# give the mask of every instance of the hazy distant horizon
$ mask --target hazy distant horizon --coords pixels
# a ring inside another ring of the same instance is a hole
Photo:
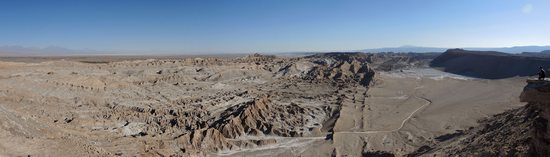
[[[404,45],[406,46],[392,47],[372,48],[356,50],[345,50],[323,51],[299,51],[277,52],[262,52],[258,51],[254,52],[196,52],[174,51],[172,52],[162,51],[142,51],[144,50],[136,51],[96,50],[92,49],[78,50],[55,46],[45,47],[35,47],[13,46],[0,46],[0,57],[5,56],[83,56],[88,56],[86,55],[99,56],[103,55],[107,56],[111,55],[115,56],[119,55],[128,56],[136,55],[151,56],[160,55],[158,56],[175,55],[210,55],[225,54],[229,55],[258,53],[263,54],[286,54],[315,53],[338,52],[375,52],[373,53],[382,52],[416,52],[420,53],[427,52],[443,52],[448,49],[460,48],[468,50],[483,51],[496,51],[508,53],[534,52],[538,52],[546,50],[550,50],[550,45],[546,46],[524,46],[502,47],[451,47],[447,48]]]

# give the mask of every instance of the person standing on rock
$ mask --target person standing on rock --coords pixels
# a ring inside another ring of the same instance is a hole
[[[545,80],[545,72],[542,66],[541,65],[540,70],[538,74],[539,74],[539,79],[537,80]]]

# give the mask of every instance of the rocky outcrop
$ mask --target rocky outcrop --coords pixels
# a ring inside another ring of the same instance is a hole
[[[210,125],[181,135],[176,138],[180,151],[178,154],[182,153],[188,156],[205,156],[209,153],[216,152],[224,152],[244,148],[255,147],[277,143],[276,139],[261,139],[266,135],[289,137],[303,136],[316,129],[302,127],[309,121],[315,119],[314,115],[319,116],[322,111],[296,105],[274,105],[268,96],[263,96],[257,99],[238,106],[232,107],[223,112],[218,119]],[[141,134],[142,128],[137,128],[131,124],[124,128],[125,132],[133,136]],[[246,137],[259,137],[257,138],[247,139]],[[243,136],[243,140],[238,140]]]
[[[281,68],[277,70],[276,74],[275,72],[275,77],[289,77],[304,78],[304,79],[309,76],[308,75],[314,68],[319,66],[309,61],[304,61],[306,60],[302,61],[299,61],[281,66]]]
[[[367,62],[370,54],[363,53],[359,52],[332,52],[330,53],[321,53],[306,57],[306,58],[317,59],[329,59],[333,60],[350,62],[355,60],[358,61],[363,62]]]
[[[534,119],[530,133],[531,134],[529,155],[532,156],[545,156],[550,155],[550,81],[544,81],[534,80],[532,81],[527,81],[529,84],[525,87],[523,92],[520,98],[522,102],[527,102],[532,111],[537,115]]]
[[[319,80],[340,81],[348,83],[358,83],[364,86],[369,86],[370,83],[375,74],[374,70],[370,68],[367,62],[361,61],[365,59],[357,59],[353,57],[344,55],[336,55],[335,57],[323,58],[311,58],[307,60],[303,60],[284,66],[276,72],[276,77],[294,77],[303,79],[308,80]]]
[[[264,62],[273,61],[276,57],[273,55],[264,55],[257,53],[253,54],[252,54],[245,57],[239,58],[238,61],[245,62],[257,62],[255,63]]]
[[[240,106],[236,106],[228,109],[222,114],[220,120],[216,122],[211,127],[216,128],[226,137],[231,138],[236,138],[249,135],[254,136],[274,135],[278,136],[291,137],[303,136],[313,130],[313,128],[304,128],[307,122],[315,120],[321,121],[325,120],[317,118],[325,118],[318,115],[323,115],[325,111],[322,111],[316,108],[311,108],[301,107],[295,104],[285,105],[273,105],[268,96],[264,96],[254,101],[246,103]]]
[[[452,142],[443,142],[423,155],[428,156],[438,155],[445,156],[531,156],[544,157],[550,154],[550,96],[550,81],[541,81],[529,80],[528,83],[520,97],[522,102],[529,102],[526,106],[508,111],[497,115],[481,122],[480,126],[466,131]],[[421,154],[412,154],[409,156],[418,156]]]
[[[528,80],[527,83],[529,83],[525,86],[523,91],[520,97],[521,102],[537,103],[550,104],[550,82],[548,81],[532,80]]]
[[[498,79],[519,76],[531,76],[536,75],[540,66],[546,67],[546,68],[550,67],[550,58],[527,57],[491,51],[470,51],[459,49],[450,49],[436,58],[430,63],[430,66],[442,69],[447,72],[473,77],[476,77],[490,79]]]
[[[193,110],[175,109],[176,108],[168,109],[157,109],[148,107],[130,106],[113,103],[108,103],[107,106],[111,109],[95,118],[100,118],[127,122],[121,128],[121,132],[123,136],[150,135],[163,135],[161,134],[173,135],[187,133],[200,129],[206,126],[207,122],[206,117],[206,111],[198,109]]]
[[[178,143],[184,148],[180,148],[181,151],[187,155],[192,155],[203,156],[205,152],[215,152],[232,149],[234,147],[231,143],[227,141],[223,134],[216,129],[212,128],[202,129],[196,130],[189,134],[184,135],[177,139]]]
[[[214,124],[214,127],[219,129],[225,137],[234,138],[244,135],[249,134],[254,134],[256,135],[269,132],[273,127],[267,120],[270,108],[270,106],[268,106],[269,100],[266,96],[257,100],[235,108],[231,108],[226,111],[222,116],[222,121]]]
[[[403,69],[416,68],[421,67],[419,68],[427,67],[430,61],[440,55],[440,53],[376,53],[369,56],[368,62],[375,65],[374,69],[378,71],[388,71],[399,70]]]
[[[349,62],[356,61],[365,63],[369,63],[370,68],[374,69],[378,71],[389,71],[403,69],[421,67],[427,66],[430,61],[440,55],[440,53],[394,53],[390,52],[382,53],[372,53],[350,52],[337,52],[333,53],[323,53],[310,56],[305,58],[321,59],[325,60],[344,61]]]
[[[322,78],[334,80],[341,80],[347,82],[357,82],[364,86],[369,86],[369,85],[375,74],[374,70],[371,69],[367,63],[356,60],[352,60],[351,62],[345,61],[338,62],[332,65],[326,65],[317,69],[310,74],[312,74],[318,78]]]

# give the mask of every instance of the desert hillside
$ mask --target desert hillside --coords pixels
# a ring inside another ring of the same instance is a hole
[[[442,70],[448,72],[467,76],[491,79],[499,79],[520,76],[531,76],[536,75],[540,66],[547,68],[550,68],[550,58],[533,57],[509,54],[492,51],[468,51],[460,49],[450,49],[431,61],[430,66],[443,69]]]
[[[375,155],[401,156],[433,150],[443,141],[454,140],[451,135],[479,126],[478,120],[522,106],[519,99],[524,83],[524,78],[490,80],[467,77],[443,72],[427,67],[434,54],[388,53],[373,54],[357,53],[325,53],[302,57],[281,57],[257,54],[239,57],[219,57],[215,56],[147,59],[131,57],[103,58],[40,58],[36,61],[26,58],[19,59],[24,62],[0,62],[0,151],[0,156],[247,156],[369,156]]]
[[[479,127],[471,128],[465,132],[461,132],[448,136],[454,139],[442,142],[435,148],[425,147],[422,153],[412,154],[410,156],[417,156],[421,154],[424,156],[523,156],[542,157],[550,155],[550,130],[549,126],[550,112],[550,81],[533,81],[529,80],[521,95],[521,101],[529,103],[524,107],[510,110],[485,120],[482,123]]]

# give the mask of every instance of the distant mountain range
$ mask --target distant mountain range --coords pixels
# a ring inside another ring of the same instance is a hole
[[[105,51],[101,51],[88,49],[80,50],[64,48],[65,47],[51,46],[42,48],[38,47],[10,46],[0,46],[0,56],[71,56],[94,55],[118,55],[141,54],[149,54],[146,52],[125,52]],[[465,50],[480,51],[495,51],[509,53],[525,53],[523,52],[534,53],[530,55],[539,55],[538,53],[542,51],[548,52],[550,50],[550,46],[517,46],[513,47],[489,48],[461,48]],[[363,52],[445,52],[446,50],[451,48],[424,47],[414,46],[402,46],[400,47],[395,47],[381,48],[358,50],[356,51]],[[305,53],[303,52],[299,53],[295,52],[290,52],[286,53],[274,53],[280,55],[297,56],[313,54],[312,52]],[[168,54],[179,54],[174,52],[172,53],[165,53]]]
[[[495,51],[509,53],[535,52],[540,52],[546,50],[550,50],[550,46],[515,46],[513,47],[508,47],[486,48],[476,48],[470,47],[471,48],[466,47],[461,49],[467,50],[476,51]],[[450,48],[445,48],[429,47],[407,46],[400,46],[402,47],[397,47],[368,49],[360,50],[362,52],[444,52],[448,49],[452,49]]]

